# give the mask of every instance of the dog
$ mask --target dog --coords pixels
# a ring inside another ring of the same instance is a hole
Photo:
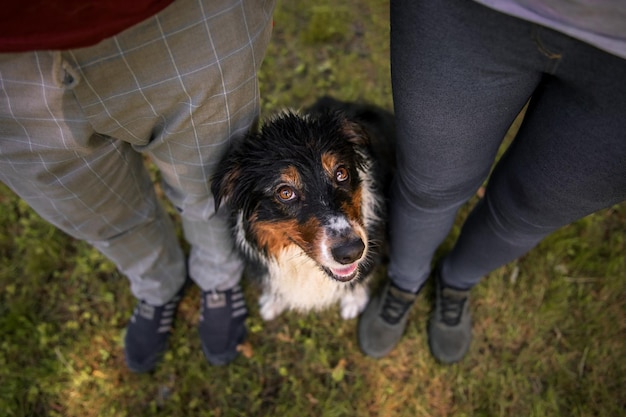
[[[261,271],[262,293],[259,301],[261,317],[268,322],[286,310],[305,312],[323,309],[339,302],[341,315],[345,319],[355,318],[368,303],[368,281],[383,258],[385,249],[387,200],[386,193],[394,168],[393,145],[395,138],[393,114],[370,104],[341,102],[330,97],[323,97],[303,113],[287,110],[273,117],[258,130],[252,131],[230,148],[218,166],[211,185],[217,210],[223,202],[230,210],[236,244],[246,258]]]

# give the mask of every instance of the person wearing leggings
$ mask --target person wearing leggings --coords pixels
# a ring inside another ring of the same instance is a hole
[[[393,185],[390,214],[390,259],[387,285],[370,302],[358,323],[360,349],[372,357],[382,357],[391,351],[403,334],[411,305],[431,274],[435,283],[435,305],[428,324],[429,346],[434,357],[445,364],[461,360],[467,352],[471,342],[470,289],[493,270],[524,255],[550,233],[593,212],[626,200],[626,4],[618,1],[605,1],[601,8],[595,2],[541,1],[530,0],[432,1],[391,0],[391,70],[398,139],[398,171]],[[469,215],[452,250],[430,268],[436,250],[449,233],[459,209],[489,177],[485,193]],[[513,120],[528,103],[525,115],[515,139],[491,171],[499,147]]]

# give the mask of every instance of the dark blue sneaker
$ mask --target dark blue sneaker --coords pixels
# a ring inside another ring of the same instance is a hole
[[[186,287],[185,284],[168,303],[162,306],[152,306],[142,300],[138,303],[128,324],[125,337],[124,350],[126,362],[129,369],[134,372],[140,373],[152,371],[160,360],[167,348],[167,342],[174,322],[177,309]]]
[[[198,329],[202,347],[206,359],[213,365],[224,365],[234,360],[238,353],[237,346],[245,340],[246,336],[245,320],[248,312],[246,306],[241,287],[238,285],[226,291],[203,291],[202,295],[200,317]]]

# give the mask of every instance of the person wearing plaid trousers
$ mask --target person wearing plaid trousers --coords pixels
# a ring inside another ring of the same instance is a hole
[[[210,363],[221,366],[233,360],[246,333],[244,320],[247,312],[239,284],[244,264],[235,251],[226,215],[214,208],[209,176],[229,144],[251,128],[259,116],[259,89],[257,76],[270,36],[274,1],[246,0],[141,0],[147,5],[141,10],[107,11],[111,16],[123,15],[117,27],[109,17],[77,27],[65,16],[59,16],[60,27],[47,28],[51,33],[28,39],[28,33],[0,35],[0,180],[14,191],[42,217],[76,239],[87,241],[108,257],[129,280],[132,293],[139,301],[126,330],[125,357],[130,370],[143,373],[153,369],[166,349],[169,332],[188,277],[201,288],[201,315],[198,327],[203,351]],[[147,156],[160,169],[165,194],[180,213],[185,238],[190,245],[189,259],[185,259],[170,219],[158,201],[143,159]],[[10,19],[28,18],[28,11],[16,5]],[[113,26],[94,34],[99,24]],[[86,18],[107,15],[95,10]]]

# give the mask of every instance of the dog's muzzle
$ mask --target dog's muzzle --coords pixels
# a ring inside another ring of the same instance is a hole
[[[357,237],[357,238],[343,240],[336,245],[331,248],[331,253],[335,261],[343,265],[347,265],[352,263],[360,259],[363,253],[365,246],[361,239]]]

